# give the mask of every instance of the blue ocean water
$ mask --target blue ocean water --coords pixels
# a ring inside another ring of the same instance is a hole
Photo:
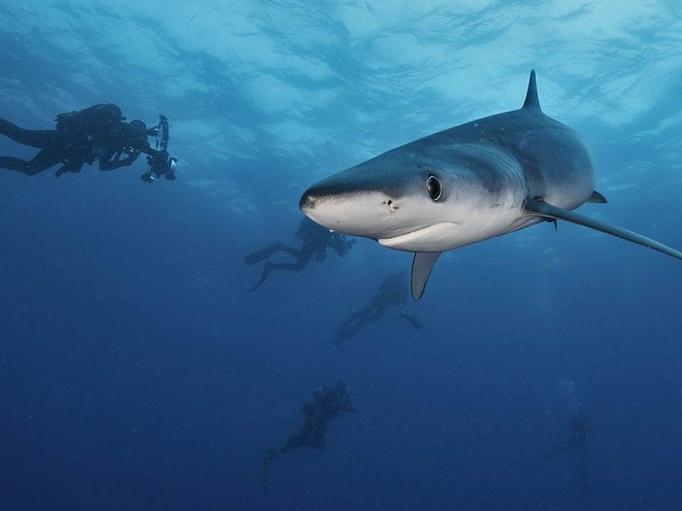
[[[0,3],[0,117],[30,129],[53,129],[55,115],[100,103],[117,103],[129,119],[142,118],[153,124],[161,112],[171,119],[171,152],[179,158],[178,179],[147,184],[139,180],[145,163],[103,174],[94,167],[55,179],[53,170],[30,178],[0,169],[0,343],[0,510],[373,510],[682,509],[682,357],[680,299],[682,264],[671,258],[570,224],[544,224],[443,255],[423,300],[405,305],[425,326],[415,331],[393,309],[338,348],[331,341],[345,317],[367,304],[388,274],[410,268],[410,256],[361,239],[344,258],[331,253],[296,273],[273,273],[263,286],[250,293],[261,268],[244,266],[243,256],[276,240],[295,245],[300,192],[318,179],[410,140],[486,115],[520,107],[531,67],[536,68],[543,111],[575,128],[591,150],[597,174],[597,189],[609,198],[609,205],[585,205],[580,212],[681,247],[682,141],[682,11],[675,2],[535,2],[465,1],[231,2],[28,0]],[[298,449],[272,463],[269,493],[262,491],[262,456],[301,427],[301,407],[316,387],[346,381],[359,412],[330,422],[325,450]],[[577,399],[590,418],[585,464],[590,489],[582,490],[577,456],[546,457],[570,432],[569,415]],[[0,136],[0,155],[29,156],[34,152]]]

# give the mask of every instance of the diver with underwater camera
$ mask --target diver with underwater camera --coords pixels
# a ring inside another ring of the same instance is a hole
[[[160,122],[157,126],[149,130],[149,134],[157,137],[156,145],[156,149],[149,151],[147,155],[148,168],[144,174],[142,174],[141,179],[146,182],[153,182],[155,178],[165,177],[168,180],[176,180],[175,170],[178,159],[170,156],[167,150],[169,139],[169,124],[166,115],[159,115]],[[159,141],[159,133],[161,137]]]

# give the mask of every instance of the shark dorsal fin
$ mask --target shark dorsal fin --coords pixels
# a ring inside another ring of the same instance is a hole
[[[525,100],[523,105],[523,109],[536,109],[541,111],[541,109],[538,97],[536,83],[536,75],[534,70],[531,70],[528,88]]]

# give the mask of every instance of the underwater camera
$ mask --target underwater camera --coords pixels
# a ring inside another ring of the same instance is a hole
[[[167,151],[163,150],[153,155],[147,155],[148,170],[140,177],[144,182],[153,182],[155,178],[165,177],[168,180],[175,180],[176,178],[175,171],[178,159],[169,155]]]
[[[167,150],[169,138],[169,125],[167,117],[163,114],[158,117],[160,121],[158,125],[148,130],[147,136],[157,136],[156,147],[154,153],[147,156],[148,169],[140,178],[146,182],[153,182],[155,178],[164,177],[168,180],[176,180],[175,171],[178,159],[170,156]]]

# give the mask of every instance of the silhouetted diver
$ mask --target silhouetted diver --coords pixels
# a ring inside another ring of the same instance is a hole
[[[357,240],[350,240],[340,234],[319,226],[307,218],[303,218],[295,235],[302,241],[301,247],[297,249],[280,242],[274,243],[262,249],[253,252],[245,257],[244,261],[246,265],[252,265],[268,258],[278,252],[284,252],[292,256],[296,261],[288,263],[276,263],[266,262],[258,281],[251,290],[255,290],[265,282],[271,271],[275,270],[290,271],[299,271],[305,267],[315,255],[316,260],[322,262],[326,257],[326,251],[328,247],[336,252],[342,258]]]
[[[406,304],[407,298],[406,276],[404,271],[400,271],[388,275],[382,283],[374,296],[368,305],[362,309],[354,313],[345,320],[338,331],[333,340],[334,344],[338,345],[342,344],[345,340],[357,334],[367,323],[374,322],[381,318],[388,309],[392,307],[401,307]],[[401,314],[401,317],[410,323],[413,327],[418,329],[421,325],[414,315]]]
[[[304,404],[301,411],[305,416],[305,423],[298,433],[292,435],[282,446],[268,450],[264,457],[264,472],[263,479],[264,491],[268,491],[269,466],[272,459],[295,449],[305,446],[309,446],[315,449],[323,449],[325,445],[325,437],[327,429],[327,423],[343,413],[358,412],[351,404],[350,395],[347,387],[342,381],[335,386],[325,386],[316,390],[312,394],[313,398]]]
[[[30,130],[21,128],[6,120],[0,118],[0,133],[21,144],[40,149],[30,161],[8,156],[0,156],[0,168],[16,171],[29,176],[35,175],[56,165],[61,164],[56,174],[57,178],[67,172],[80,172],[82,164],[91,164],[98,160],[100,170],[111,170],[132,164],[142,152],[154,157],[158,152],[150,148],[146,137],[153,132],[140,120],[125,122],[119,107],[112,104],[99,104],[80,111],[60,114],[57,118],[56,130]]]

